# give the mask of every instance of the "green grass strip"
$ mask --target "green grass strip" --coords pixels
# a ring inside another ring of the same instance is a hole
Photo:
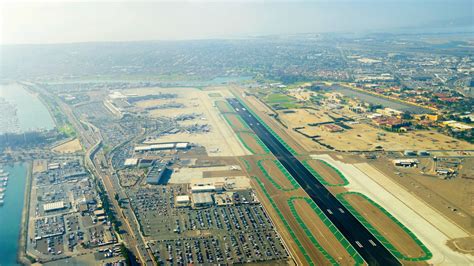
[[[280,162],[276,160],[263,159],[258,161],[257,164],[259,168],[265,176],[272,184],[273,186],[279,190],[284,191],[292,191],[297,189],[301,187],[300,186],[290,173],[286,170]],[[275,164],[278,168],[285,176],[290,182],[292,186],[292,188],[284,188],[274,180],[268,172],[263,165],[264,160],[265,161],[269,161]]]
[[[298,155],[298,153],[289,145],[272,129],[251,109],[238,97],[235,98],[249,111],[249,112],[253,114],[260,123],[283,145],[288,150],[294,155]]]
[[[412,232],[393,216],[384,208],[365,195],[361,193],[357,192],[346,192],[335,195],[340,201],[361,223],[393,254],[399,259],[407,261],[413,261],[415,262],[428,260],[432,258],[432,254],[429,250]],[[358,195],[362,197],[368,201],[374,206],[376,207],[386,215],[394,222],[404,230],[416,243],[423,251],[425,255],[420,257],[414,258],[408,257],[403,254],[392,244],[376,229],[361,214],[343,197],[350,194]]]
[[[303,255],[309,265],[315,265],[311,258],[306,251],[287,221],[284,217],[282,213],[275,203],[262,182],[255,176],[252,177],[257,181],[257,182],[265,195],[270,202],[273,208],[277,213],[279,217],[282,222],[300,251]]]
[[[310,160],[303,160],[302,163],[313,175],[316,179],[317,179],[323,184],[329,186],[345,186],[349,184],[349,182],[346,178],[339,170],[323,160],[316,159],[319,161],[320,161],[335,171],[339,176],[343,182],[342,184],[336,184],[330,183],[321,176],[308,162]]]
[[[314,201],[307,197],[292,197],[288,199],[288,204],[293,215],[299,224],[303,229],[308,237],[311,241],[326,258],[334,265],[338,264],[336,260],[327,253],[317,241],[316,239],[297,212],[293,202],[296,200],[305,200],[322,221],[334,235],[339,242],[345,249],[348,253],[354,260],[356,265],[363,265],[364,261],[362,257],[357,252],[348,241],[333,224],[321,210],[314,202]]]
[[[252,149],[250,147],[243,139],[241,135],[244,134],[246,134],[252,137],[256,142],[263,150],[265,152],[262,154],[269,154],[270,152],[270,151],[266,146],[254,133],[246,132],[236,132],[236,134],[239,139],[245,147],[246,148],[252,153],[255,154],[261,154],[259,153],[258,153]]]
[[[247,171],[251,171],[252,169],[252,168],[249,161],[247,159],[241,158],[240,159],[243,163]]]

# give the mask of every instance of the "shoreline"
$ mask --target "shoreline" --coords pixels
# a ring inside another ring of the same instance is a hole
[[[17,262],[18,262],[24,265],[31,265],[32,263],[28,257],[27,251],[28,231],[29,218],[31,194],[33,175],[33,161],[26,163],[28,164],[27,169],[26,183],[24,194],[24,200],[22,213],[20,233],[18,246],[17,257]]]
[[[53,122],[54,126],[51,130],[57,129],[55,130],[59,129],[59,122],[53,112],[52,108],[44,98],[45,96],[41,94],[38,90],[33,88],[34,86],[38,86],[39,87],[37,84],[33,83],[26,84],[28,83],[21,81],[16,82],[21,85],[26,90],[35,97],[39,100],[46,109],[48,111],[49,115]]]

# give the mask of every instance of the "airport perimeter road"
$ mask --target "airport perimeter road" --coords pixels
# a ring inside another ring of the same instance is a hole
[[[369,265],[401,265],[399,261],[334,197],[304,166],[300,161],[291,154],[277,138],[270,133],[265,126],[260,123],[255,116],[251,113],[236,99],[227,99],[236,111],[254,131],[257,135],[312,199],[359,253]]]

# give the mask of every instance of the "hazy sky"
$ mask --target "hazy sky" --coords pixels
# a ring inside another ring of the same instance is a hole
[[[73,42],[155,40],[217,38],[233,38],[259,35],[305,33],[312,32],[341,32],[386,31],[401,27],[423,26],[439,20],[444,24],[461,19],[473,25],[474,6],[472,0],[405,0],[401,1],[387,0],[350,0],[276,1],[218,1],[210,2],[197,0],[165,2],[161,1],[136,2],[90,1],[19,2],[12,0],[0,0],[0,44],[23,43],[54,43]]]

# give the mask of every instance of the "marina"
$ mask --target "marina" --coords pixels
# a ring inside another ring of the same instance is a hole
[[[0,165],[0,183],[9,183],[4,187],[0,187],[0,215],[0,223],[2,226],[0,229],[0,246],[2,247],[0,250],[0,265],[19,265],[17,262],[18,240],[20,235],[21,221],[24,199],[24,194],[27,172],[27,165],[22,163],[18,163],[11,165]]]
[[[7,189],[8,181],[8,177],[9,173],[7,172],[0,166],[0,207],[2,207],[4,205],[5,201],[5,194]]]
[[[18,83],[0,84],[0,134],[9,133],[19,133],[35,131],[48,130],[54,128],[54,122],[47,109],[36,95],[30,92],[22,85]]]

